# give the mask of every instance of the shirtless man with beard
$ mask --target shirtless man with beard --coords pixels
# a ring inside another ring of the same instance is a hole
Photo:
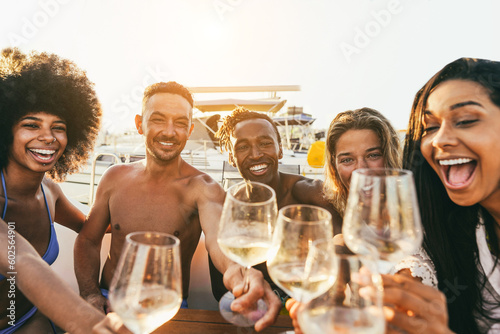
[[[248,307],[262,297],[269,303],[269,312],[254,326],[257,331],[273,323],[279,310],[280,303],[259,271],[251,270],[249,290],[243,294],[243,267],[231,261],[222,254],[217,243],[217,232],[225,194],[221,186],[209,176],[185,162],[181,157],[181,153],[193,129],[192,117],[193,99],[190,92],[183,86],[175,82],[153,84],[146,89],[143,100],[142,115],[136,115],[135,121],[138,132],[145,137],[146,159],[135,163],[113,166],[103,175],[96,193],[96,200],[75,243],[75,270],[81,294],[84,298],[103,312],[107,310],[107,301],[99,288],[108,289],[110,284],[127,234],[137,231],[152,231],[168,233],[177,236],[181,242],[181,251],[183,286],[183,306],[187,307],[186,298],[188,297],[191,261],[202,231],[205,235],[206,247],[217,269],[224,274],[226,286],[238,297],[232,306],[235,311]],[[111,248],[99,284],[100,251],[102,239],[108,226],[112,228]]]

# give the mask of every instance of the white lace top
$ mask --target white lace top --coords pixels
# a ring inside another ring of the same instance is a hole
[[[479,253],[479,262],[480,268],[489,279],[482,291],[484,300],[495,300],[499,300],[500,292],[500,264],[494,267],[495,260],[489,250],[486,239],[485,228],[481,221],[476,230],[476,237]],[[393,270],[394,273],[404,269],[409,269],[413,277],[417,277],[422,279],[423,284],[431,286],[437,287],[438,282],[435,268],[433,263],[424,249],[420,248],[418,252],[411,256],[407,257],[395,266]],[[489,329],[488,333],[500,333],[500,323],[492,325]],[[500,308],[493,309],[493,316],[500,319]],[[488,326],[479,319],[477,319],[478,323],[481,327]]]
[[[394,267],[393,272],[396,273],[404,269],[409,269],[413,277],[417,277],[422,279],[422,283],[426,285],[436,287],[437,289],[438,282],[436,273],[435,268],[433,263],[424,249],[420,248],[416,254],[407,257],[400,262]]]

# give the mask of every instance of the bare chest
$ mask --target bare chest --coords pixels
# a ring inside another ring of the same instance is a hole
[[[130,190],[117,192],[111,196],[109,203],[110,221],[114,235],[122,235],[123,237],[130,232],[141,231],[154,231],[172,234],[182,238],[185,238],[192,234],[199,235],[201,228],[199,222],[198,213],[195,201],[190,201],[188,196],[184,193],[176,190],[158,189],[153,190],[129,189]]]

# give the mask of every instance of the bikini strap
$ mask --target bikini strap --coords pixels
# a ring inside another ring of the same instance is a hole
[[[40,184],[41,188],[44,198],[45,203],[47,210],[49,218],[49,220],[52,226],[53,223],[50,211],[46,197],[43,186],[44,185]]]
[[[3,170],[0,171],[1,176],[2,184],[4,195],[5,201],[2,215],[2,219],[5,219],[6,211],[7,211],[8,201],[6,188],[4,174],[3,175]],[[50,213],[49,214],[50,216]]]

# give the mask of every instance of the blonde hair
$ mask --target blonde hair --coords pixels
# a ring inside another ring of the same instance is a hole
[[[397,133],[388,120],[379,112],[373,109],[364,107],[360,109],[347,111],[339,113],[331,123],[327,133],[325,158],[326,162],[325,170],[324,193],[326,198],[342,216],[344,212],[347,200],[348,190],[342,182],[335,165],[335,154],[336,144],[342,135],[349,130],[371,130],[376,133],[381,143],[383,157],[385,167],[392,168],[400,168],[401,162],[400,141]]]

